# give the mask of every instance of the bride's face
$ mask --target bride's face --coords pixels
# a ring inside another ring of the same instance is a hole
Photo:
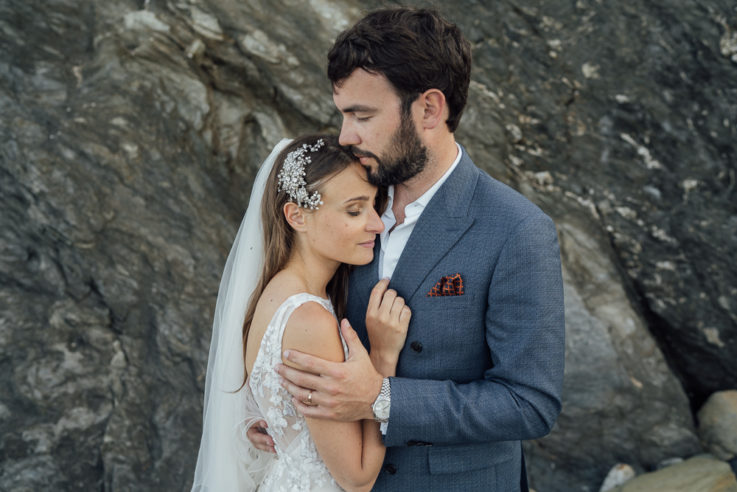
[[[376,236],[385,228],[374,207],[377,189],[367,181],[366,171],[359,163],[350,165],[323,184],[320,191],[323,203],[316,211],[306,214],[305,221],[307,242],[315,253],[327,259],[355,265],[362,265],[372,262]]]

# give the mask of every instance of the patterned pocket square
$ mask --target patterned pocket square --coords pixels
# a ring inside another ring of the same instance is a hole
[[[437,282],[427,294],[428,297],[449,296],[458,296],[464,294],[463,280],[459,272],[452,275],[444,276]]]

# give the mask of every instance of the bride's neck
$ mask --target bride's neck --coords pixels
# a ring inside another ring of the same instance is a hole
[[[340,262],[319,258],[300,248],[295,248],[291,256],[284,269],[299,279],[308,293],[321,297],[327,297],[327,286],[337,270]]]

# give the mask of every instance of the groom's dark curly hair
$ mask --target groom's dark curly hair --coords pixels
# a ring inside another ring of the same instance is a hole
[[[442,18],[436,11],[429,9],[396,8],[375,11],[367,15],[352,27],[339,35],[328,54],[328,77],[337,87],[359,67],[369,72],[382,74],[391,82],[401,99],[403,112],[407,114],[411,105],[421,93],[433,88],[442,91],[445,96],[449,110],[447,125],[451,133],[456,130],[466,103],[471,71],[471,47],[457,26]]]

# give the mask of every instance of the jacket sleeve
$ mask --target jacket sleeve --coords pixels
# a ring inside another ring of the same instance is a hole
[[[502,248],[492,274],[484,320],[485,339],[489,349],[493,366],[484,372],[482,379],[464,383],[395,377],[391,379],[391,410],[385,440],[386,446],[403,446],[412,441],[441,444],[535,439],[549,433],[561,409],[560,397],[563,377],[565,324],[560,255],[555,227],[549,217],[541,213],[527,218],[515,227]]]

